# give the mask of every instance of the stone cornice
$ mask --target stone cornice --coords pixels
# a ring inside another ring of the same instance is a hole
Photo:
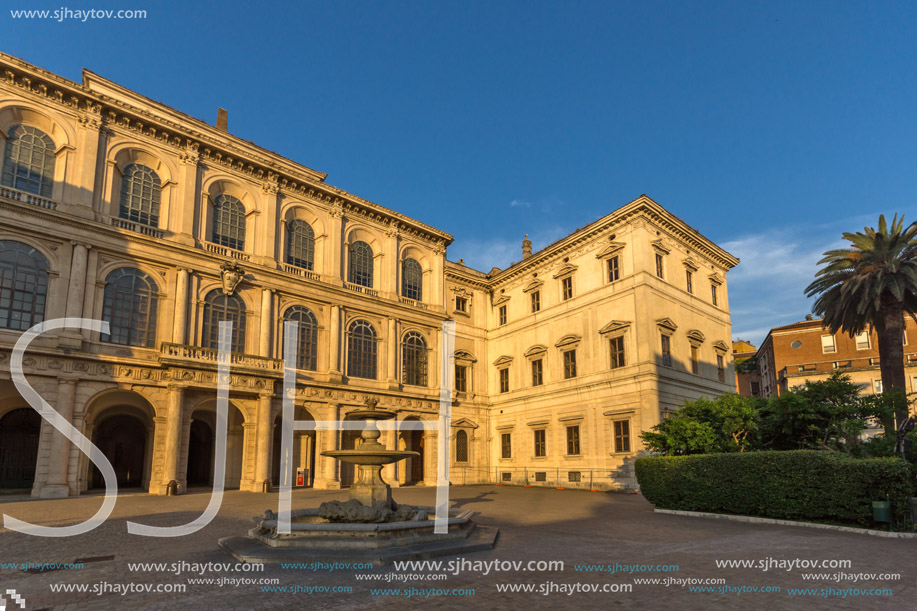
[[[95,124],[104,129],[127,130],[178,150],[179,155],[222,167],[260,183],[275,182],[282,191],[299,194],[329,206],[339,204],[348,213],[385,226],[395,226],[398,230],[429,242],[443,249],[454,240],[452,235],[375,203],[324,183],[325,174],[286,159],[252,143],[218,130],[214,127],[85,70],[82,85],[0,52],[0,83],[18,92],[49,101],[65,108],[82,122]],[[118,99],[114,95],[122,96],[128,100]]]

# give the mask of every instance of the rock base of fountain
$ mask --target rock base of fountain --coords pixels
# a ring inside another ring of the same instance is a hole
[[[322,503],[319,507],[319,517],[334,523],[385,523],[392,522],[425,521],[427,517],[426,511],[407,505],[399,505],[393,501],[380,501],[371,506],[367,506],[355,499],[351,499],[345,502],[335,500]]]
[[[276,514],[267,511],[264,517],[254,518],[256,525],[246,537],[230,537],[219,540],[219,546],[239,561],[252,563],[357,562],[369,562],[379,565],[401,560],[415,560],[494,549],[499,531],[495,528],[477,526],[473,519],[474,511],[454,509],[449,513],[447,534],[434,534],[435,521],[432,516],[432,508],[416,508],[413,520],[381,523],[353,522],[333,522],[321,516],[322,509],[310,508],[291,512],[291,532],[287,534],[278,533]],[[349,503],[337,503],[343,506]]]

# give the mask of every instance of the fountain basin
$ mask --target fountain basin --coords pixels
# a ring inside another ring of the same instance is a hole
[[[347,463],[358,465],[385,465],[393,463],[406,458],[412,458],[421,456],[418,452],[411,451],[379,450],[353,449],[355,450],[346,450],[324,451],[321,455],[332,457]]]

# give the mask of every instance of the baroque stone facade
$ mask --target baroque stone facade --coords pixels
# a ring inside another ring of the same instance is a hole
[[[639,434],[685,400],[733,390],[726,272],[738,261],[645,196],[536,253],[524,242],[522,262],[486,274],[446,260],[449,234],[325,183],[323,175],[85,71],[82,84],[72,82],[11,57],[0,57],[0,433],[0,488],[29,487],[38,498],[77,495],[102,483],[98,472],[83,453],[29,408],[10,378],[11,349],[25,331],[39,322],[66,317],[107,321],[107,332],[66,328],[47,331],[33,341],[22,362],[27,380],[40,395],[107,455],[122,486],[138,486],[158,495],[213,484],[218,321],[233,321],[226,486],[261,492],[278,477],[284,320],[298,321],[296,420],[340,420],[372,398],[403,422],[438,418],[444,321],[457,321],[451,467],[453,482],[548,480],[548,470],[571,485],[607,487],[633,485],[630,463],[640,450]],[[319,452],[353,447],[357,434],[321,430],[296,433],[294,459],[304,484],[328,489],[348,485],[354,474]],[[437,434],[408,429],[383,433],[386,446],[419,451],[423,456],[386,468],[384,476],[395,485],[432,484],[436,478]]]

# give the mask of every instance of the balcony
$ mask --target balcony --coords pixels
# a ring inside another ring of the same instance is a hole
[[[161,364],[210,369],[217,369],[219,350],[188,345],[171,343],[162,343],[160,359]],[[251,373],[276,377],[283,377],[283,361],[279,359],[239,353],[231,353],[229,358],[231,370],[235,372],[241,370]]]
[[[163,238],[165,232],[161,229],[140,223],[119,218],[113,216],[110,220],[112,226],[156,238]]]
[[[321,281],[320,275],[310,270],[285,263],[281,263],[281,269],[285,272],[294,275],[317,281]]]
[[[417,300],[408,298],[407,297],[399,296],[399,302],[404,304],[423,309],[429,309],[429,305]]]
[[[345,282],[344,285],[346,289],[356,292],[376,297],[378,297],[378,290],[377,290],[360,285],[349,282]]]
[[[15,201],[53,210],[57,208],[57,203],[50,199],[9,187],[4,186],[0,186],[0,196]]]
[[[244,252],[209,242],[204,242],[203,246],[206,251],[223,256],[242,261],[250,261],[250,255]]]

